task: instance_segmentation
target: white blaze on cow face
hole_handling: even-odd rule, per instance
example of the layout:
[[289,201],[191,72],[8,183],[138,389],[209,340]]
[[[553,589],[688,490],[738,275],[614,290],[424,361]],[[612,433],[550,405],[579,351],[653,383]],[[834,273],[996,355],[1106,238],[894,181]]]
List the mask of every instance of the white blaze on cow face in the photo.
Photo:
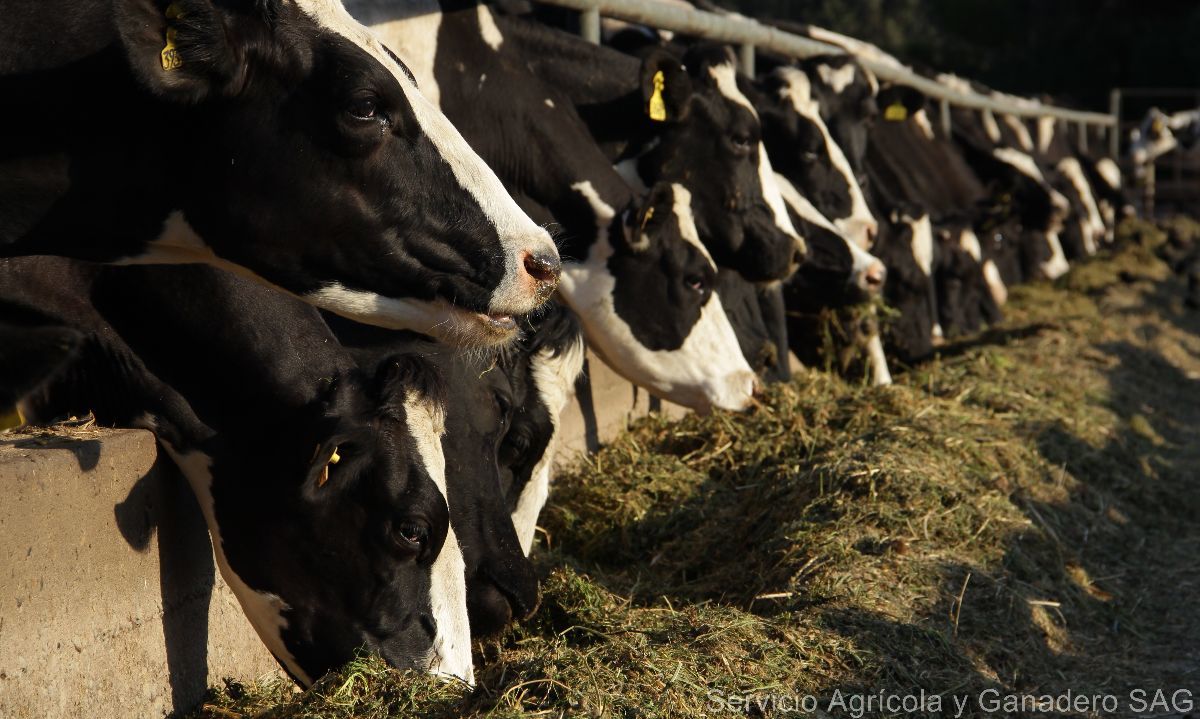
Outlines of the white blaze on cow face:
[[[772,169],[764,144],[760,140],[758,144],[758,176],[762,197],[771,210],[775,225],[781,231],[793,238],[799,253],[806,253],[806,247],[791,222],[779,190],[775,182],[775,174]],[[746,108],[756,119],[759,115],[750,101],[737,87],[737,70],[732,64],[723,63],[709,68],[709,73],[713,78],[720,93],[727,99]]]
[[[438,676],[458,679],[473,685],[473,670],[470,632],[466,599],[465,561],[452,525],[448,525],[445,541],[431,568],[430,583],[430,609],[436,624],[436,632],[428,659],[428,671]],[[404,405],[408,425],[415,440],[417,458],[444,498],[449,497],[445,476],[445,460],[441,441],[445,426],[443,407],[411,389],[406,395]]]
[[1122,182],[1122,177],[1120,168],[1111,158],[1105,157],[1097,161],[1095,167],[1097,172],[1100,176],[1109,186],[1112,190],[1120,190]]
[[818,65],[817,71],[822,81],[832,89],[835,93],[840,94],[854,81],[856,72],[856,67],[854,63],[848,62],[840,68],[835,69],[828,65],[822,64]]
[[817,101],[813,98],[811,82],[808,76],[798,68],[787,67],[777,70],[782,81],[780,94],[790,101],[795,111],[819,129],[832,165],[847,184],[851,203],[850,214],[844,218],[834,218],[833,223],[863,250],[869,249],[878,226],[868,207],[861,188],[848,160],[838,144],[834,140],[820,114]]
[[1039,153],[1043,154],[1047,153],[1053,140],[1057,122],[1056,118],[1049,116],[1041,116],[1037,118],[1038,148]]
[[512,515],[512,519],[522,551],[527,557],[530,553],[536,530],[537,519],[547,499],[558,435],[560,416],[573,396],[575,383],[583,368],[584,354],[584,342],[579,338],[555,357],[552,348],[543,348],[531,360],[532,373],[539,401],[549,414],[552,426],[552,433],[543,455],[535,466],[528,481],[522,490]]
[[[910,226],[912,234],[911,244],[914,261],[926,276],[933,278],[934,241],[931,222],[929,214],[923,214],[919,218],[906,220]],[[937,345],[945,336],[935,309],[931,305],[932,323],[931,335]]]
[[1078,195],[1085,209],[1085,217],[1080,221],[1085,249],[1089,255],[1095,254],[1098,248],[1099,241],[1105,236],[1106,227],[1080,162],[1075,157],[1066,157],[1059,162],[1057,168],[1070,183]]
[[[580,318],[588,344],[620,375],[665,399],[701,411],[715,407],[736,410],[744,409],[751,401],[756,377],[744,357],[718,296],[714,293],[701,309],[701,315],[689,332],[681,347],[674,350],[649,350],[637,340],[628,324],[616,313],[614,301],[616,280],[606,265],[615,252],[607,232],[616,212],[598,194],[590,182],[584,181],[571,186],[591,204],[597,223],[597,236],[584,262],[565,264],[559,290],[568,305]],[[685,215],[677,209],[677,219],[686,240],[702,247],[695,227],[686,228],[691,208]],[[664,312],[670,308],[646,308],[647,312]]]
[[962,230],[960,236],[960,247],[977,261],[981,263],[982,273],[990,294],[998,306],[1003,306],[1007,299],[1007,289],[994,262],[990,259],[984,260],[982,253],[982,246],[973,230],[969,227]]
[[994,114],[989,109],[981,111],[983,125],[988,138],[994,143],[1000,143],[1002,140],[1002,135],[999,126],[996,121]]
[[498,52],[503,42],[503,37],[497,25],[490,9],[486,4],[480,3],[477,7],[478,20],[480,24],[482,36],[486,44],[494,50]]
[[993,156],[1016,169],[1020,173],[1036,181],[1049,195],[1054,211],[1049,230],[1056,233],[1061,231],[1062,223],[1070,212],[1070,204],[1066,197],[1050,186],[1041,170],[1031,156],[1013,148],[994,148]]
[[924,136],[929,140],[935,140],[935,134],[927,114],[924,108],[920,108],[911,116],[914,123],[921,131]]
[[[297,6],[320,26],[352,43],[390,72],[403,93],[420,128],[446,162],[462,188],[471,195],[497,232],[504,254],[505,274],[489,301],[489,313],[495,315],[524,314],[536,308],[543,299],[535,290],[533,278],[524,269],[525,258],[531,254],[557,258],[557,250],[546,231],[537,225],[520,209],[493,172],[472,149],[457,130],[432,102],[423,95],[404,70],[385,49],[379,38],[352,17],[338,0],[296,0]],[[331,285],[328,292],[313,294],[327,309],[354,318],[368,302],[359,292]],[[385,24],[381,29],[388,31],[388,41],[403,39],[411,32],[429,33],[429,19],[418,27],[406,21]],[[482,343],[494,343],[487,316],[464,312],[457,322],[475,325]],[[434,32],[432,41],[427,34],[416,43],[425,49],[422,61],[432,76],[432,56],[428,49],[437,36]],[[449,305],[437,306],[427,302],[424,311],[441,313],[448,322],[455,323],[444,311]],[[381,298],[375,308],[386,311],[391,305],[390,298]],[[359,7],[369,13],[379,6],[365,1]],[[430,328],[400,327],[396,327],[426,332]],[[412,43],[396,42],[396,46],[406,46]]]
[[808,199],[804,197],[786,177],[776,174],[776,180],[785,201],[795,214],[804,220],[829,231],[845,242],[852,259],[850,283],[869,294],[876,295],[881,294],[886,273],[883,261],[861,248],[819,211]]
[[1002,117],[1005,123],[1016,136],[1019,146],[1027,152],[1032,152],[1034,148],[1033,141],[1030,133],[1024,122],[1019,117],[1005,113]]

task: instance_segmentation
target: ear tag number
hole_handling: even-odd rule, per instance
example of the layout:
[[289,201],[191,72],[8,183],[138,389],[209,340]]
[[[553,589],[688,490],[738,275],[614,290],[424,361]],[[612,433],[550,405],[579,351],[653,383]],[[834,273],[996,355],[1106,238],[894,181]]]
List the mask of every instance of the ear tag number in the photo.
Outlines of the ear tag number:
[[658,122],[664,122],[667,118],[667,112],[663,96],[663,92],[665,85],[665,79],[663,71],[659,70],[654,75],[652,79],[653,85],[653,91],[649,102],[648,113],[651,120]]
[[898,101],[886,107],[884,114],[884,120],[892,122],[901,122],[906,120],[908,116],[907,108]]
[[[174,27],[168,26],[165,35],[165,45],[160,53],[161,64],[164,71],[174,71],[183,65],[182,60],[179,55],[175,41],[177,36],[177,31]],[[166,9],[165,14],[168,20],[174,20],[182,17],[182,11],[177,3],[171,3]]]

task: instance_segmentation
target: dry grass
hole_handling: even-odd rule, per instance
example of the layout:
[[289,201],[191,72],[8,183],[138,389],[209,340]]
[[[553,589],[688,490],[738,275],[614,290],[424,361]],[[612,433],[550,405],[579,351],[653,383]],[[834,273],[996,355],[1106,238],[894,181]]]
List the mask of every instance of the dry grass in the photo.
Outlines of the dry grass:
[[[1200,682],[1200,565],[1200,497],[1195,490],[1200,456],[1200,318],[1182,308],[1180,287],[1152,252],[1162,235],[1136,222],[1122,229],[1132,240],[1120,253],[1083,265],[1057,283],[1017,288],[1005,323],[980,337],[943,347],[940,356],[887,388],[860,387],[814,371],[771,391],[764,405],[748,414],[648,421],[560,476],[542,522],[547,532],[535,555],[544,572],[542,608],[531,622],[477,648],[478,687],[472,691],[395,671],[365,657],[301,695],[279,685],[217,689],[198,717],[246,717],[567,716],[694,717],[715,714],[712,693],[829,696],[835,691],[974,694],[985,688],[1032,693],[1127,692],[1131,687],[1196,687]],[[969,704],[963,716],[983,715]]]

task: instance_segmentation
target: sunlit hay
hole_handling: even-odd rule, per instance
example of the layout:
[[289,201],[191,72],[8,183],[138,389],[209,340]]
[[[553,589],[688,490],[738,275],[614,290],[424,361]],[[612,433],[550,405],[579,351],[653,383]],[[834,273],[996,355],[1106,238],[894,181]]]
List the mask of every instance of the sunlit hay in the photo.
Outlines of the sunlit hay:
[[[1194,688],[1200,581],[1200,502],[1195,467],[1200,466],[1200,381],[1200,317],[1177,307],[1181,285],[1152,254],[1153,237],[1145,226],[1122,226],[1123,243],[1107,256],[1081,265],[1062,281],[1016,287],[1004,322],[981,336],[956,339],[889,388],[875,388],[806,369],[791,384],[773,387],[754,410],[671,421],[654,416],[557,476],[534,555],[543,572],[541,608],[529,622],[477,646],[475,691],[387,669],[376,660],[358,660],[299,697],[277,683],[217,692],[196,716],[329,717],[431,716],[668,717],[805,714],[723,709],[725,699],[885,692],[977,696],[982,691],[1124,695],[1136,687]],[[962,716],[986,715],[973,703]]]

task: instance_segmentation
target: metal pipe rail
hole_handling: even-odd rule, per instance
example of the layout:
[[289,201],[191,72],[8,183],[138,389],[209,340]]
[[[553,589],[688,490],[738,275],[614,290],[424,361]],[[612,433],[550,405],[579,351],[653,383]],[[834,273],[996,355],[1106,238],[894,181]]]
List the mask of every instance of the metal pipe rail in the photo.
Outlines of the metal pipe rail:
[[[585,36],[594,42],[599,42],[599,15],[606,16],[716,41],[739,45],[744,63],[748,55],[752,58],[753,48],[758,47],[788,56],[803,58],[831,54],[849,54],[845,48],[788,33],[741,16],[727,16],[695,9],[686,9],[651,0],[539,0],[546,3],[583,12],[582,25]],[[1100,125],[1116,131],[1116,118],[1108,114],[1073,110],[1040,104],[1027,99],[1019,104],[974,93],[965,94],[904,68],[859,55],[857,60],[880,79],[909,86],[946,103],[1000,114],[1027,117],[1052,117],[1081,125]]]

